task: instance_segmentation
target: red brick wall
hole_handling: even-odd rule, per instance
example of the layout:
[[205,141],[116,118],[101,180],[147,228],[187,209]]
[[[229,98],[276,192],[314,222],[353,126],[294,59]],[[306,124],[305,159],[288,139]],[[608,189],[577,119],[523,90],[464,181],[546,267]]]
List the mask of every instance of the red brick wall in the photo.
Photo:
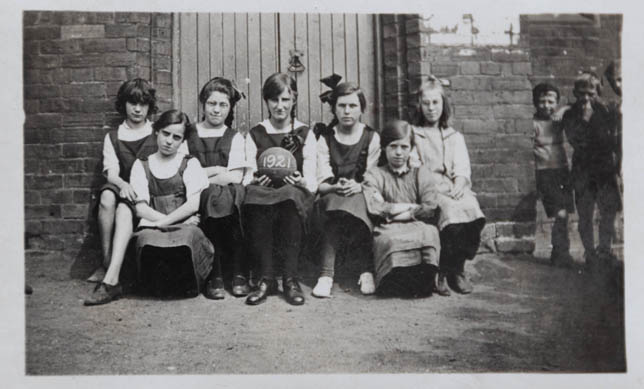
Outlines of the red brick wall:
[[171,14],[144,13],[46,12],[30,11],[23,14],[24,51],[24,109],[27,117],[24,125],[25,161],[25,249],[33,255],[52,250],[59,251],[59,255],[74,256],[83,248],[97,250],[95,214],[92,208],[98,187],[104,182],[100,174],[102,167],[102,141],[107,131],[117,126],[122,121],[114,107],[114,99],[120,84],[128,78],[140,77],[152,80],[156,88],[161,111],[172,107],[171,59],[172,19]]

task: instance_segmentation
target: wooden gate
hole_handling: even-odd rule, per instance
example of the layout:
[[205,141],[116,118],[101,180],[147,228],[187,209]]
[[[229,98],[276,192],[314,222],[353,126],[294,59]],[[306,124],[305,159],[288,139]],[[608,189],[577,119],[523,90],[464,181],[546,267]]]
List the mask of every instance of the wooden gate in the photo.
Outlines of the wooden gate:
[[327,89],[318,80],[335,72],[343,76],[343,81],[357,82],[365,92],[369,105],[363,117],[364,122],[376,128],[380,126],[381,94],[378,81],[381,73],[378,69],[379,57],[379,28],[376,16],[371,14],[301,14],[257,13],[181,13],[174,16],[174,105],[195,119],[201,115],[198,99],[198,91],[211,77],[222,76],[234,80],[247,97],[238,103],[235,114],[235,127],[244,132],[267,116],[266,109],[261,97],[262,83],[269,75],[277,71],[288,72],[290,50],[297,49],[304,55],[300,59],[305,71],[290,74],[296,76],[298,85],[298,119],[305,123],[313,123],[319,121],[330,122],[331,116],[328,105],[322,105],[318,95]]

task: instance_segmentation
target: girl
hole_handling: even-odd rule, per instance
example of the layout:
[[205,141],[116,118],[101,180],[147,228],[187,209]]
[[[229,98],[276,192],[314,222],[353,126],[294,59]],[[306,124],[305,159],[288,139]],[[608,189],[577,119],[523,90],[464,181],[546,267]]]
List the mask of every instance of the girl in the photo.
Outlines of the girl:
[[103,259],[102,263],[87,280],[91,282],[100,282],[105,276],[106,269],[113,260],[121,261],[125,253],[133,228],[134,202],[137,196],[129,182],[131,166],[137,158],[144,157],[156,152],[156,139],[151,135],[152,131],[151,123],[146,119],[157,111],[155,92],[146,80],[138,78],[123,83],[118,91],[116,99],[116,109],[125,119],[118,129],[111,131],[105,136],[103,150],[103,172],[107,179],[107,183],[100,189],[100,198],[98,214],[98,223]]
[[485,223],[485,218],[471,189],[469,156],[463,135],[449,127],[450,105],[440,82],[437,78],[430,76],[429,80],[421,85],[418,95],[418,107],[416,125],[413,130],[416,138],[416,145],[412,158],[415,164],[425,164],[432,172],[436,173],[439,181],[438,192],[438,203],[441,211],[438,226],[440,230],[441,246],[440,272],[437,293],[446,296],[450,294],[446,281],[456,293],[466,294],[472,292],[472,286],[465,276],[464,271],[465,260],[474,258],[480,243],[480,235]]
[[314,297],[330,297],[333,282],[336,253],[341,250],[346,252],[350,247],[352,256],[357,257],[362,267],[359,282],[362,294],[374,294],[375,288],[372,271],[371,246],[371,234],[373,226],[368,216],[361,184],[366,170],[376,166],[380,155],[380,138],[374,130],[359,121],[366,107],[366,99],[359,87],[352,83],[341,83],[334,88],[329,99],[334,119],[321,133],[322,139],[318,140],[317,148],[319,192],[322,196],[317,205],[320,211],[320,223],[323,227],[322,232],[321,271],[318,281],[312,292]]
[[188,149],[201,163],[207,173],[210,185],[201,195],[200,213],[204,230],[215,246],[215,256],[213,270],[208,280],[204,294],[209,299],[223,299],[225,295],[221,265],[222,253],[226,250],[230,253],[233,269],[232,292],[233,296],[246,296],[249,292],[244,265],[241,219],[241,207],[244,196],[244,185],[252,180],[252,169],[255,156],[242,135],[230,127],[233,121],[235,105],[242,97],[229,80],[217,76],[204,85],[199,95],[204,114],[203,121],[196,125],[196,131],[191,132],[187,139]]
[[381,134],[381,144],[382,152],[379,166],[368,170],[363,183],[366,201],[369,213],[376,221],[373,244],[377,291],[384,293],[395,289],[416,294],[430,294],[437,274],[440,252],[440,240],[437,228],[433,225],[437,208],[436,180],[429,170],[419,167],[410,167],[409,162],[410,153],[414,144],[414,136],[410,125],[404,121],[396,121],[387,124]]
[[[136,234],[136,261],[140,278],[144,277],[150,262],[159,262],[159,255],[168,259],[172,253],[176,257],[189,252],[193,273],[193,283],[198,291],[211,270],[214,251],[213,246],[197,226],[200,218],[196,215],[199,205],[200,192],[208,186],[208,179],[198,160],[178,151],[190,124],[186,114],[176,110],[171,110],[163,113],[153,125],[158,151],[149,157],[137,160],[132,167],[131,181],[136,197],[136,214],[141,219]],[[105,304],[119,297],[122,292],[118,278],[122,261],[111,261],[104,281],[98,285],[91,296],[85,301],[85,305]],[[168,248],[179,248],[183,250],[168,250]]]
[[283,291],[287,302],[293,305],[303,305],[304,297],[297,279],[298,261],[307,224],[307,219],[313,204],[313,193],[317,190],[316,169],[316,140],[312,131],[305,125],[295,119],[297,92],[295,80],[285,73],[275,73],[266,79],[261,92],[269,112],[269,118],[263,121],[250,130],[250,142],[257,158],[269,147],[281,147],[290,151],[295,157],[297,164],[297,171],[284,179],[285,185],[278,188],[271,187],[271,179],[265,175],[255,177],[247,188],[244,203],[244,214],[250,254],[261,263],[261,278],[256,289],[248,295],[246,303],[252,305],[263,303],[269,294],[274,294],[277,287],[273,265],[274,247],[276,256],[284,258]]

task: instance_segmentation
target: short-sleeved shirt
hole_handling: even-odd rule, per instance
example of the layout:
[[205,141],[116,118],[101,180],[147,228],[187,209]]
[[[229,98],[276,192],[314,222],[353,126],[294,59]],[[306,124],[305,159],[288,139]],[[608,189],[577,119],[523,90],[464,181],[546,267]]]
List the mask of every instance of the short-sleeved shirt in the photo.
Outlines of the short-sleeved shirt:
[[[329,146],[325,138],[321,137],[317,142],[317,180],[319,184],[334,176],[331,164]],[[380,138],[377,132],[375,130],[368,148],[367,164],[366,169],[367,170],[371,168],[377,166],[381,151],[380,148]],[[359,143],[361,137],[366,129],[366,125],[362,124],[360,131],[357,132],[354,141],[348,144],[340,142],[336,134],[334,134],[335,139],[338,143],[349,146]],[[334,132],[337,133],[337,130],[334,126]]]
[[[147,120],[142,128],[134,129],[129,126],[125,120],[117,129],[117,139],[127,142],[131,142],[143,139],[152,133],[152,123]],[[103,173],[106,174],[108,170],[114,169],[117,175],[120,173],[119,161],[108,132],[104,138],[103,147]]]
[[[302,150],[303,161],[302,165],[302,174],[305,180],[307,189],[313,194],[317,189],[318,184],[317,179],[317,141],[313,131],[308,131]],[[257,124],[264,127],[267,134],[288,134],[291,130],[291,125],[283,129],[275,129],[272,125],[269,119],[267,119]],[[252,169],[257,170],[257,147],[251,138],[247,135],[248,149],[251,155],[256,156],[252,162],[253,164]],[[299,128],[306,125],[294,119],[293,128]]]
[[[209,186],[208,178],[204,170],[196,158],[191,158],[188,163],[183,175],[183,179],[186,189],[186,198],[199,193]],[[155,153],[148,158],[150,171],[156,178],[161,179],[169,178],[175,175],[179,169],[182,161],[186,154],[179,151],[171,161],[162,164]],[[141,201],[150,202],[149,184],[141,160],[136,160],[132,168],[130,182],[137,195],[137,201]]]
[[[136,129],[131,128],[127,123],[127,121],[125,121],[117,128],[117,139],[122,141],[129,142],[136,141],[144,138],[153,132],[152,126],[152,122],[146,121],[143,127]],[[120,172],[119,161],[108,132],[104,138],[103,149],[103,173],[107,174],[107,170],[114,169],[117,176]],[[188,148],[184,141],[180,146],[179,151],[185,154],[188,154]]]
[[[242,181],[242,185],[247,185],[252,180],[254,171],[256,170],[256,162],[255,157],[256,149],[253,149],[253,143],[248,141],[248,137],[238,132],[232,137],[227,168],[229,172],[236,169],[244,169],[244,173]],[[196,126],[199,138],[219,138],[223,136],[226,131],[227,127],[219,129],[209,129],[204,127],[202,123],[198,123]]]

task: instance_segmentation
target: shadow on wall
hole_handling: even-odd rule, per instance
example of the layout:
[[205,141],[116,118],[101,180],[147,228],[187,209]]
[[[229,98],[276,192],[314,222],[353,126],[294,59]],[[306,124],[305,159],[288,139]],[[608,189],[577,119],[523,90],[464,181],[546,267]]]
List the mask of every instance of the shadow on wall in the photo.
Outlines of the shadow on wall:
[[97,163],[93,172],[93,179],[90,186],[92,192],[86,221],[89,225],[86,234],[84,234],[83,241],[75,257],[70,269],[70,277],[73,279],[86,279],[102,262],[102,255],[98,230],[98,224],[97,217],[100,198],[99,188],[105,183],[105,179],[102,173],[102,163]]
[[[102,254],[99,234],[98,233],[98,222],[97,218],[100,199],[100,189],[106,181],[102,171],[102,162],[96,164],[93,171],[93,177],[90,186],[92,192],[86,221],[89,225],[79,250],[76,254],[70,270],[70,277],[78,279],[86,279],[102,262]],[[115,129],[122,123],[123,119],[118,113],[114,112],[108,118],[104,128],[109,129]],[[157,116],[153,116],[149,119],[154,121]]]
[[513,211],[511,221],[524,222],[535,221],[536,217],[536,207],[538,196],[534,190],[523,197],[516,206]]

